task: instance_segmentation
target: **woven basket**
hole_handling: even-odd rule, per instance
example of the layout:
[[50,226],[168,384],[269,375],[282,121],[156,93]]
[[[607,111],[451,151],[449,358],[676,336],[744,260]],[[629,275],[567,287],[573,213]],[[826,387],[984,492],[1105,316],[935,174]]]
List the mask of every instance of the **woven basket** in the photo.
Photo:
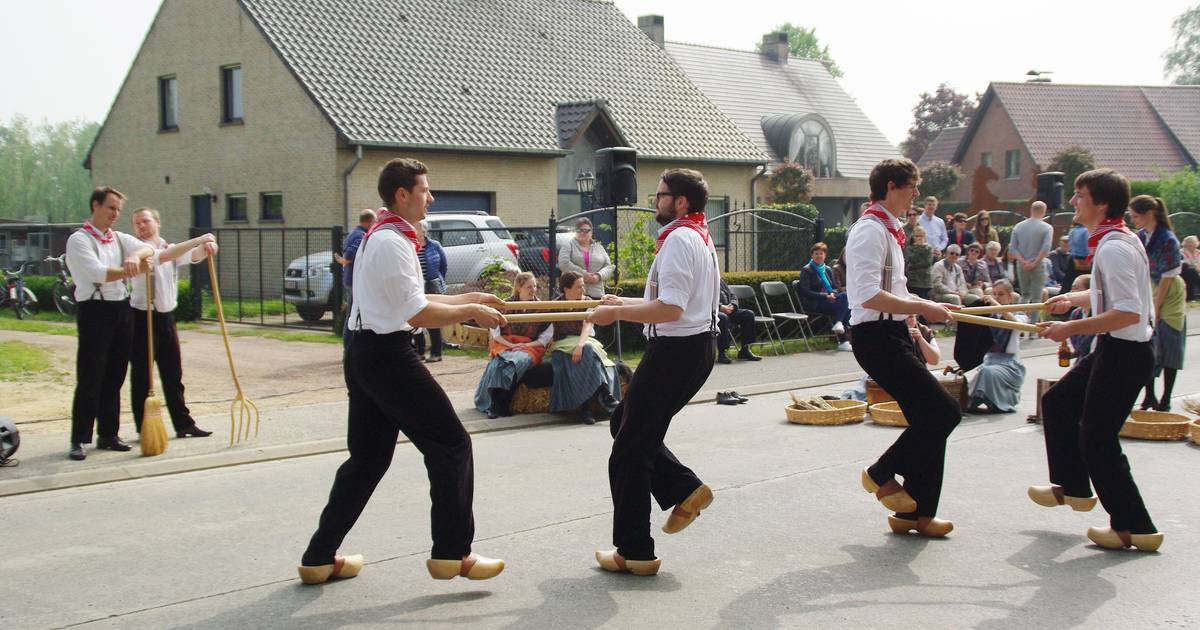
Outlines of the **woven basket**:
[[[969,395],[967,381],[963,376],[954,375],[937,377],[939,382],[942,386],[960,406],[960,410],[966,411]],[[881,387],[872,379],[866,379],[866,389],[867,403],[871,406],[881,403],[895,401],[894,397]]]
[[1200,420],[1196,420],[1189,424],[1189,428],[1192,442],[1200,446]]
[[1134,410],[1130,415],[1120,431],[1119,435],[1123,437],[1152,440],[1183,440],[1188,438],[1190,419],[1182,415],[1166,412]]
[[801,409],[792,404],[785,407],[785,411],[789,422],[797,424],[816,425],[842,425],[863,422],[868,405],[864,401],[848,400],[828,400],[828,404],[836,408],[832,410],[807,410]]
[[887,426],[904,427],[908,426],[907,421],[899,407],[898,403],[894,401],[890,401],[869,406],[870,413],[873,421],[878,424]]

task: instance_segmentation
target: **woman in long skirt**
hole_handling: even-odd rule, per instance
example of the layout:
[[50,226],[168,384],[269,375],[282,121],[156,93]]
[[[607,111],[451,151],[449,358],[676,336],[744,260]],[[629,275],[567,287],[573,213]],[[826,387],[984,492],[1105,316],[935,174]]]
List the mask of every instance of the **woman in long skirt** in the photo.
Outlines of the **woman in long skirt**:
[[[553,341],[554,329],[553,324],[539,323],[517,323],[491,329],[490,358],[475,392],[475,406],[491,419],[509,415],[509,405],[514,390],[525,373],[542,361],[547,347]],[[514,289],[510,301],[537,301],[538,281],[532,272],[522,272],[514,278]]]
[[[550,357],[554,373],[554,379],[551,394],[551,412],[577,411],[585,424],[594,424],[596,419],[591,410],[592,403],[596,402],[609,414],[616,408],[617,402],[613,394],[618,382],[614,363],[608,356],[601,343],[593,337],[593,325],[588,322],[558,322],[553,331],[554,343]],[[565,272],[560,277],[559,284],[563,300],[586,300],[584,277],[577,272]]]
[[[1179,242],[1172,229],[1165,205],[1161,199],[1147,195],[1140,195],[1132,199],[1129,206],[1135,226],[1139,228],[1138,235],[1145,247],[1150,269],[1151,280],[1154,285],[1154,311],[1156,318],[1153,340],[1155,355],[1155,370],[1146,386],[1145,395],[1140,406],[1143,410],[1169,411],[1172,392],[1178,370],[1182,369],[1186,340],[1186,287],[1181,275],[1183,261]],[[1161,396],[1155,394],[1155,381],[1160,373],[1164,379],[1164,390]]]
[[[989,412],[1013,412],[1020,400],[1020,390],[1025,378],[1026,370],[1019,357],[1019,337],[1014,331],[998,328],[992,328],[993,345],[986,354],[971,383],[968,409],[974,411],[985,406]],[[1015,297],[1011,283],[1004,278],[993,284],[993,294],[983,298],[985,303],[991,305],[1012,305]],[[1003,313],[995,316],[1026,323],[1028,318],[1022,313]]]

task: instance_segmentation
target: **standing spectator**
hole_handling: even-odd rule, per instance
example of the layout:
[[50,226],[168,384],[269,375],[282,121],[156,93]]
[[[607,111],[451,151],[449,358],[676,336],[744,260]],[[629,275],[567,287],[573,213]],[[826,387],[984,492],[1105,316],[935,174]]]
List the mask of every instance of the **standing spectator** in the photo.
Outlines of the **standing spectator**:
[[999,235],[997,230],[991,224],[990,215],[987,210],[981,210],[976,213],[976,223],[973,232],[975,238],[975,242],[982,244],[986,244],[994,241],[999,242]]
[[[1155,352],[1155,368],[1147,384],[1141,408],[1169,412],[1172,392],[1178,370],[1183,368],[1186,340],[1186,288],[1181,276],[1183,262],[1180,245],[1174,233],[1165,205],[1161,199],[1147,195],[1139,195],[1131,200],[1129,206],[1134,224],[1139,228],[1138,235],[1144,245],[1149,264],[1150,279],[1154,286],[1153,301],[1155,326],[1152,340]],[[1161,373],[1164,379],[1164,392],[1160,397],[1155,394],[1155,379]]]
[[1069,248],[1070,254],[1072,258],[1074,270],[1074,278],[1082,274],[1086,274],[1090,273],[1091,265],[1091,260],[1088,245],[1088,232],[1086,227],[1075,223],[1068,234]]
[[988,270],[990,282],[994,283],[1002,279],[1009,279],[1008,276],[1005,263],[1001,256],[1002,246],[997,240],[987,242],[985,252],[985,260]]
[[939,202],[935,196],[930,196],[925,199],[924,206],[924,211],[918,219],[919,225],[925,229],[928,242],[932,249],[935,258],[940,257],[949,243],[946,225],[944,220],[936,216],[936,212]]
[[[343,312],[348,314],[352,300],[353,263],[364,235],[371,229],[376,219],[376,214],[374,210],[368,208],[361,211],[359,215],[359,224],[345,238],[342,245],[342,252],[333,254],[335,261],[343,267],[342,280],[345,289],[343,293],[346,302]],[[343,320],[343,348],[348,347],[350,340],[349,328]]]
[[[1053,228],[1044,220],[1047,207],[1043,201],[1034,201],[1030,208],[1030,217],[1020,222],[1013,228],[1008,250],[1009,258],[1017,262],[1017,276],[1022,303],[1028,303],[1039,299],[1047,281],[1046,272],[1041,262],[1049,255],[1052,245]],[[1031,323],[1037,324],[1038,312],[1030,312]]]
[[914,228],[918,227],[918,218],[920,215],[920,211],[914,207],[906,211],[906,221],[902,229],[903,229],[906,237],[906,242],[912,239]]
[[[199,263],[217,252],[217,245],[211,233],[171,246],[160,235],[160,214],[154,208],[139,208],[133,215],[133,223],[139,239],[155,250],[152,319],[154,359],[160,376],[160,385],[177,437],[207,437],[212,433],[198,427],[185,403],[180,347],[174,313],[177,303],[178,265]],[[133,277],[131,305],[134,310],[131,358],[131,403],[136,429],[140,432],[149,385],[149,375],[146,314],[148,299],[146,276]]]
[[1200,238],[1194,235],[1188,235],[1182,242],[1182,250],[1183,264],[1181,275],[1184,279],[1187,289],[1187,297],[1189,301],[1200,298]]
[[981,258],[982,248],[978,243],[973,243],[967,247],[967,255],[965,259],[960,259],[959,264],[962,269],[969,291],[982,296],[990,292],[992,284],[987,265]]
[[953,215],[953,230],[948,237],[950,243],[958,245],[962,251],[970,245],[975,242],[975,235],[967,229],[967,216],[961,212]]
[[929,299],[932,286],[932,267],[934,263],[934,256],[933,249],[927,242],[927,233],[923,227],[918,226],[914,229],[912,241],[905,241],[904,253],[907,287],[910,292],[924,299]]
[[846,335],[846,330],[850,315],[847,297],[843,287],[836,285],[831,271],[825,263],[828,249],[825,243],[817,242],[810,249],[811,261],[801,270],[800,279],[793,285],[805,311],[830,316],[834,322],[832,329],[839,342],[838,349],[842,351],[851,351],[852,349]]
[[94,189],[90,200],[91,218],[68,238],[66,249],[67,262],[75,287],[74,297],[78,305],[77,318],[78,343],[76,385],[72,407],[72,428],[68,458],[78,461],[87,458],[83,445],[92,443],[94,428],[98,425],[97,449],[127,451],[132,448],[119,437],[120,393],[128,367],[132,342],[132,316],[125,279],[148,271],[153,250],[132,236],[111,229],[121,214],[125,196],[114,188],[105,186]]
[[[446,292],[445,276],[447,272],[447,260],[445,251],[439,241],[427,237],[428,221],[423,219],[415,226],[422,249],[419,253],[419,260],[425,284],[424,289],[426,294],[440,295]],[[424,359],[426,363],[441,362],[443,346],[442,330],[439,326],[427,329],[430,340],[430,353],[428,358]],[[414,341],[418,355],[424,357],[425,345],[425,334],[415,334]]]
[[1050,268],[1049,277],[1058,286],[1068,288],[1072,285],[1075,276],[1074,263],[1069,250],[1069,236],[1065,235],[1059,238],[1059,246],[1049,256]]
[[740,307],[738,300],[733,294],[725,280],[721,277],[720,284],[719,306],[717,314],[719,331],[718,342],[717,362],[723,364],[733,363],[726,353],[732,341],[731,327],[734,323],[738,326],[741,338],[741,348],[738,353],[738,358],[747,361],[760,361],[761,357],[752,353],[751,344],[757,340],[757,331],[754,311]]
[[933,284],[931,299],[936,302],[948,304],[972,306],[979,302],[983,295],[971,292],[968,287],[962,270],[958,263],[961,256],[959,246],[951,244],[947,247],[945,258],[932,266]]
[[593,229],[592,222],[584,216],[575,222],[576,237],[558,252],[558,267],[561,272],[577,272],[583,277],[585,284],[586,298],[599,299],[603,297],[605,283],[610,280],[615,270],[602,243],[593,240]]

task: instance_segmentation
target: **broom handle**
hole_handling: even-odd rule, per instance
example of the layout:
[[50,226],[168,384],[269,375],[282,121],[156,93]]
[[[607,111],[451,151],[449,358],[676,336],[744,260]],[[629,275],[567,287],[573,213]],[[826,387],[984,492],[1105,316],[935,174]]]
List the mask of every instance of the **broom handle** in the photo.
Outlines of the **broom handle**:
[[152,316],[154,307],[153,302],[153,278],[154,270],[152,268],[147,270],[146,275],[147,303],[147,334],[149,385],[149,393],[153,395],[155,391],[154,380],[154,356],[153,323]]
[[601,305],[601,300],[578,300],[574,301],[564,300],[548,300],[546,301],[512,301],[506,302],[502,310],[507,311],[552,311],[583,308],[594,308]]
[[542,313],[530,313],[505,315],[505,319],[510,323],[530,323],[580,321],[586,320],[590,315],[590,311],[585,312],[564,312]]
[[241,392],[240,383],[237,376],[232,354],[223,311],[214,260],[215,254],[208,256],[208,266],[213,299],[215,304],[231,374],[236,389],[240,396]]
[[1019,304],[1001,305],[961,308],[956,312],[964,314],[979,315],[1014,312],[1029,312],[1047,310],[1045,303],[1028,303],[1026,304]]
[[964,314],[958,311],[951,311],[951,316],[955,321],[966,323],[1025,332],[1040,333],[1042,329],[1036,325],[1000,319]]

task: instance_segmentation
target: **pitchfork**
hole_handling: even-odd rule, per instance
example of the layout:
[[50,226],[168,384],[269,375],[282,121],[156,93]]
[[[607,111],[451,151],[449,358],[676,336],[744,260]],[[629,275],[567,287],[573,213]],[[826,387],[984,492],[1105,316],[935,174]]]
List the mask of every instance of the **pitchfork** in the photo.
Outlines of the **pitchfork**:
[[260,415],[257,406],[252,402],[245,398],[237,376],[225,323],[218,282],[213,256],[209,256],[208,265],[212,293],[233,381],[236,391],[236,395],[232,401],[230,410],[231,420],[231,427],[230,446],[234,445],[236,436],[236,442],[241,442],[244,425],[245,438],[249,439],[250,421],[253,416],[255,438],[258,434]]

